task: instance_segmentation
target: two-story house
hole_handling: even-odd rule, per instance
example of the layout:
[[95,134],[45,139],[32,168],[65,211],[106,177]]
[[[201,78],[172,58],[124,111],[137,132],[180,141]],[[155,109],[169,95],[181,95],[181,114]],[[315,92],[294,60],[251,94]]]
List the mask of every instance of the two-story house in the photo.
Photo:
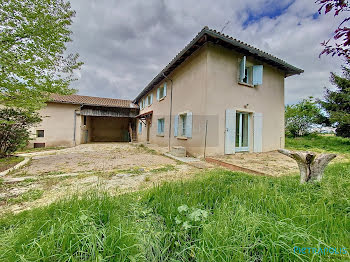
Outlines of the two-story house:
[[136,125],[138,141],[154,143],[163,146],[183,146],[191,155],[216,154],[232,154],[236,152],[264,152],[284,147],[284,79],[289,76],[302,73],[302,70],[287,63],[286,62],[256,48],[211,29],[204,27],[197,35],[139,94],[133,102],[139,105],[140,109]]

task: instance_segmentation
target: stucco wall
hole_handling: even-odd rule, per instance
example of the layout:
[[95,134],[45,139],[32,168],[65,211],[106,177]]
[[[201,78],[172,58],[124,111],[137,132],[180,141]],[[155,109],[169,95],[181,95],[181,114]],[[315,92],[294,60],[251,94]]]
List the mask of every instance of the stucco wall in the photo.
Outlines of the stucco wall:
[[[39,112],[42,118],[42,122],[35,127],[31,129],[33,136],[34,140],[30,141],[29,147],[33,147],[33,143],[45,143],[45,147],[64,146],[74,146],[73,136],[74,132],[74,118],[75,110],[80,110],[78,105],[65,104],[53,103],[48,103],[46,107],[40,110]],[[78,145],[81,140],[80,135],[81,117],[77,115],[76,120],[76,139]],[[36,130],[44,130],[44,137],[36,137]]]
[[[263,85],[253,88],[238,84],[238,71],[239,59],[244,56],[219,46],[207,44],[181,64],[169,77],[173,80],[173,103],[171,139],[171,145],[182,145],[193,155],[203,155],[205,134],[205,122],[208,121],[207,147],[206,151],[208,155],[224,154],[225,130],[225,109],[234,109],[251,113],[263,113],[263,151],[270,151],[284,146],[284,73],[264,63],[263,80]],[[171,82],[167,80],[167,95],[163,101],[157,101],[156,97],[157,87],[152,90],[153,96],[153,104],[141,110],[141,114],[146,112],[153,111],[152,124],[150,128],[150,143],[155,143],[164,146],[168,145],[170,95]],[[174,115],[190,110],[193,114],[193,129],[192,138],[181,140],[174,136]],[[165,117],[165,137],[157,137],[157,119]],[[250,132],[250,151],[253,147],[253,121],[251,117]],[[146,129],[143,125],[142,133],[138,135],[138,141],[146,141]],[[248,56],[246,61],[258,64],[263,64]]]

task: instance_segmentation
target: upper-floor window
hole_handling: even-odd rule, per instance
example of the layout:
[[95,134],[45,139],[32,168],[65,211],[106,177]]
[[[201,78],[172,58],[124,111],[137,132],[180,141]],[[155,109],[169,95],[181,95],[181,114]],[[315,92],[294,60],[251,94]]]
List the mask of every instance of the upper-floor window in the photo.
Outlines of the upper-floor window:
[[240,62],[239,71],[239,82],[254,86],[257,85],[261,85],[263,82],[263,65],[254,65],[251,63],[247,62],[246,57],[245,55]]
[[164,84],[157,89],[157,99],[158,101],[162,99],[166,96],[167,88],[167,83],[165,82]]
[[147,101],[147,106],[148,106],[152,105],[153,101],[153,94],[149,94],[146,99]]
[[142,123],[140,120],[138,128],[138,131],[141,135],[142,131]]

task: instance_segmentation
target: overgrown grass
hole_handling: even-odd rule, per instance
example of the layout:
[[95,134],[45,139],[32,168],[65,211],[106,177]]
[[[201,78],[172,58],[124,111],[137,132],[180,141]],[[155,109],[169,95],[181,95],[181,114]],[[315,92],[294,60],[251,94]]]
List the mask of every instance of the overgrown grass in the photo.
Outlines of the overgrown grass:
[[45,151],[59,150],[67,148],[68,147],[44,147],[42,148],[25,148],[18,151],[15,153],[29,153]]
[[44,207],[25,212],[14,216],[8,215],[0,220],[0,260],[5,261],[29,260],[52,261],[310,261],[319,261],[327,259],[334,261],[349,260],[350,254],[304,254],[294,253],[293,247],[336,248],[350,248],[350,163],[338,163],[327,167],[323,182],[316,184],[299,185],[299,177],[272,178],[268,177],[258,177],[221,170],[215,170],[200,174],[194,181],[170,183],[142,192],[113,197],[105,193],[92,192],[80,197],[75,197]]
[[0,158],[0,172],[4,171],[14,166],[24,160],[24,157],[10,156],[8,157]]
[[165,165],[165,166],[158,168],[156,168],[149,171],[152,173],[159,173],[172,171],[176,170],[175,166],[171,165]]
[[301,150],[306,151],[306,150],[318,152],[324,151],[350,154],[350,138],[345,138],[333,136],[329,136],[312,134],[307,136],[295,138],[286,138],[286,147],[295,150]]
[[34,201],[38,199],[40,199],[43,194],[43,190],[35,189],[30,189],[30,190],[14,198],[9,198],[8,201],[10,203],[20,203],[25,202]]

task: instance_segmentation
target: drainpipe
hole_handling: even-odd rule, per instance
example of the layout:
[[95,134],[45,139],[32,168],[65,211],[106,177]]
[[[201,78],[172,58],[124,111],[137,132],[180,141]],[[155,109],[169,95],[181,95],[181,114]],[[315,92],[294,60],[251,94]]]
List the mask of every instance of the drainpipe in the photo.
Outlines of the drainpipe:
[[171,87],[170,98],[170,102],[169,119],[169,134],[168,149],[170,153],[171,150],[171,137],[172,121],[172,108],[173,92],[173,80],[169,78],[163,73],[163,76],[170,81],[171,81]]
[[76,146],[76,122],[77,112],[78,110],[80,111],[83,106],[81,105],[79,109],[76,109],[74,111],[74,120],[73,135],[73,145]]

